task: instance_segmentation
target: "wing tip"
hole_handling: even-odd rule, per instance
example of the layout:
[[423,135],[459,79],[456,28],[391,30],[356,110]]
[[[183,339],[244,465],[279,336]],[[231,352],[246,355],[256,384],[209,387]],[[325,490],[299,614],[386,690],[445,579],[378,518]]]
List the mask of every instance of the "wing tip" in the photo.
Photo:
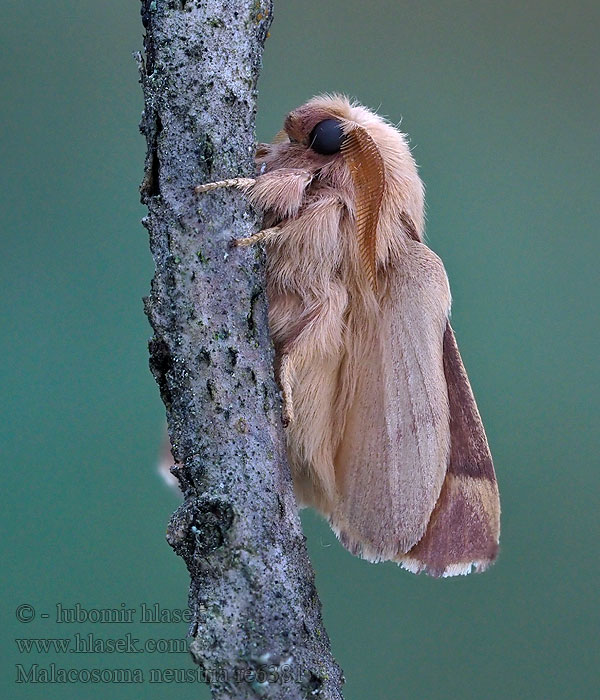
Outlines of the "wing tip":
[[496,561],[498,546],[497,543],[494,551],[490,556],[471,560],[462,560],[446,563],[442,566],[436,566],[431,563],[415,557],[404,555],[399,556],[397,552],[379,550],[372,546],[363,542],[348,534],[348,532],[332,525],[332,529],[343,547],[348,550],[351,554],[371,563],[378,563],[389,561],[396,563],[399,567],[415,575],[424,574],[434,578],[448,578],[468,575],[472,573],[483,573]]
[[[422,573],[435,578],[446,578],[484,572],[495,562],[499,549],[499,529],[488,518],[473,518],[471,513],[462,513],[459,531],[454,532],[447,521],[436,521],[433,532],[428,529],[425,536],[414,546],[396,540],[393,545],[383,543],[379,546],[360,537],[348,527],[346,523],[337,523],[329,519],[330,526],[341,544],[353,555],[373,563],[392,561],[411,573],[416,574]],[[442,525],[442,532],[438,531]]]
[[336,524],[330,519],[329,523],[340,544],[353,555],[372,563],[378,563],[386,561],[394,561],[398,556],[398,548],[388,546],[378,547],[359,538],[343,527]]
[[461,560],[448,563],[441,567],[412,556],[400,555],[396,552],[378,550],[373,546],[360,541],[346,531],[331,524],[332,529],[342,546],[353,555],[372,563],[378,563],[389,561],[396,563],[399,567],[415,575],[424,574],[434,578],[448,578],[468,575],[472,573],[483,573],[496,561],[498,545],[496,545],[495,551],[487,557],[471,560]]
[[413,557],[402,557],[397,559],[396,562],[400,567],[416,575],[423,573],[435,578],[446,578],[458,576],[465,576],[472,573],[481,573],[488,569],[490,565],[494,563],[496,556],[488,558],[469,561],[459,561],[448,564],[443,568],[433,568],[423,561]]

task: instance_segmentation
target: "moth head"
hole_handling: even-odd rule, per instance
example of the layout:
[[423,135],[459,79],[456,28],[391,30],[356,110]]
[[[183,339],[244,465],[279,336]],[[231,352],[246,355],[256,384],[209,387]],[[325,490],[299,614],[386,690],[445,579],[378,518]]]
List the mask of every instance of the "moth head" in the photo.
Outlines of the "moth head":
[[275,138],[273,144],[262,144],[257,151],[257,163],[264,171],[278,168],[300,168],[313,172],[315,185],[333,187],[343,196],[347,194],[355,217],[361,257],[370,282],[374,287],[377,239],[385,236],[386,232],[402,230],[407,236],[418,240],[422,239],[424,224],[424,202],[423,187],[405,135],[394,126],[372,111],[339,95],[323,95],[314,98],[304,105],[292,111],[285,119],[284,128]]

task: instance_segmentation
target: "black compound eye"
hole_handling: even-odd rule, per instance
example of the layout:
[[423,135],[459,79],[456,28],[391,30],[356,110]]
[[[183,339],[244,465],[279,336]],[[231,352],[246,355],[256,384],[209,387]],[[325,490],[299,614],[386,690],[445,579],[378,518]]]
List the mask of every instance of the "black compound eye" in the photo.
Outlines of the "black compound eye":
[[309,147],[321,155],[330,155],[339,152],[345,136],[340,123],[337,119],[327,119],[318,123],[311,132],[309,139]]

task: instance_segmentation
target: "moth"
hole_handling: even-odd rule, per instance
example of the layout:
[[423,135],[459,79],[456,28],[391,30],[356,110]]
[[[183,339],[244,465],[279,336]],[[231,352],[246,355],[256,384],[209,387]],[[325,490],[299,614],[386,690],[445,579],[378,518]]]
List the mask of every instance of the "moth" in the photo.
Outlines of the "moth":
[[374,112],[339,95],[321,95],[290,113],[273,144],[260,144],[256,153],[257,175],[254,179],[238,178],[197,186],[199,193],[226,186],[240,187],[264,216],[264,227],[258,234],[236,242],[243,246],[264,241],[267,259],[266,281],[270,330],[276,351],[276,374],[282,391],[288,455],[298,502],[322,512],[343,545],[354,554],[372,561],[393,560],[412,572],[442,577],[484,570],[497,556],[500,524],[499,494],[487,439],[449,320],[451,296],[442,260],[424,244],[424,189],[405,135]]

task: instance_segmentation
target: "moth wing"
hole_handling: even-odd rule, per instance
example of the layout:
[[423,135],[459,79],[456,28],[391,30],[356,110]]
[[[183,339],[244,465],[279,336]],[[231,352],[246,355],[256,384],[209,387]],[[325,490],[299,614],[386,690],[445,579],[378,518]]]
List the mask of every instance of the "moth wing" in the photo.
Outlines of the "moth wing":
[[497,556],[500,528],[500,503],[493,463],[484,429],[457,345],[453,330],[448,322],[444,335],[444,370],[449,396],[451,445],[449,466],[439,499],[433,512],[425,535],[405,557],[398,558],[401,564],[414,572],[425,571],[436,576],[444,576],[469,573],[472,569],[483,571]]
[[344,545],[352,552],[371,560],[396,559],[407,552],[423,537],[446,475],[450,449],[449,406],[443,364],[443,341],[450,303],[450,296],[446,274],[439,258],[422,243],[407,240],[405,252],[398,263],[387,270],[378,283],[382,295],[378,317],[349,316],[346,332],[346,359],[340,371],[340,414],[346,415],[335,460],[336,484],[339,494],[337,505],[329,521]]

